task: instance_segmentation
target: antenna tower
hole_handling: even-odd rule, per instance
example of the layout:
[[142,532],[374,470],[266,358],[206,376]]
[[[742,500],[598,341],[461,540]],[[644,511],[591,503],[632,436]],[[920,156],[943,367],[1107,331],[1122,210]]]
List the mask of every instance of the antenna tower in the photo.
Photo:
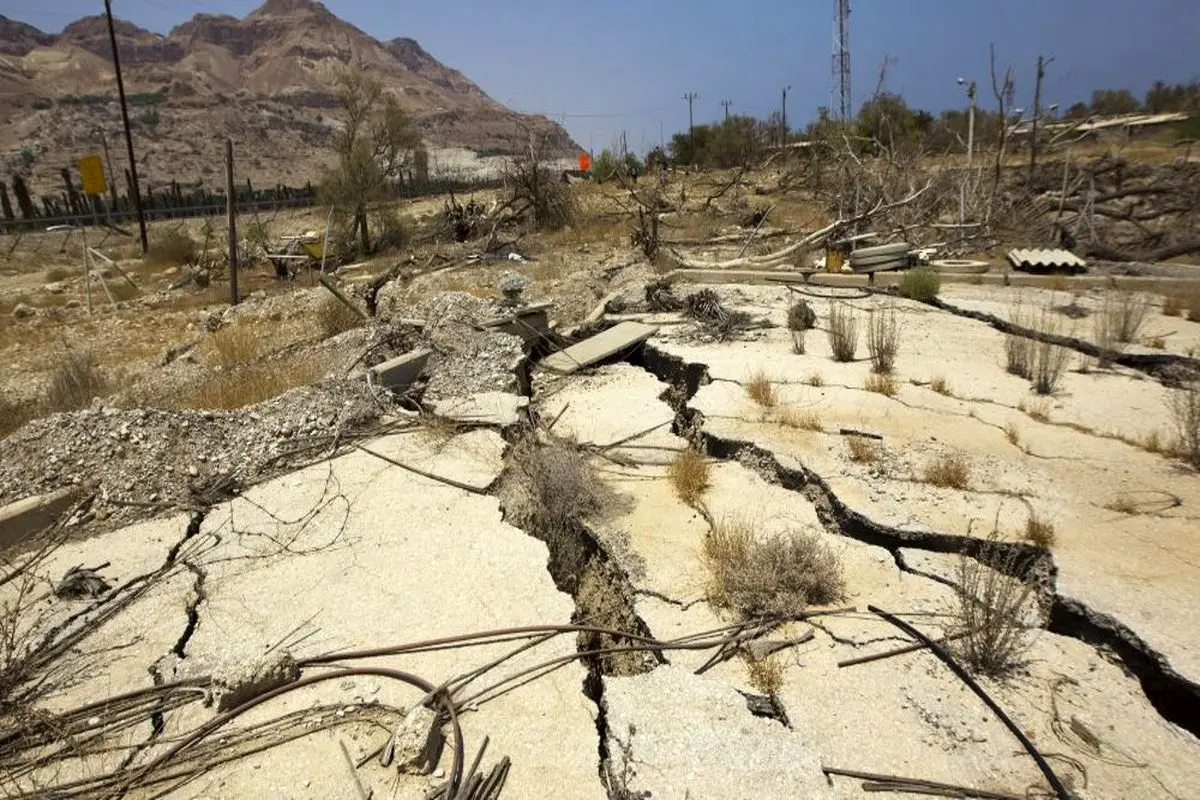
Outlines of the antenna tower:
[[851,70],[849,36],[850,17],[850,0],[834,0],[835,6],[833,49],[832,64],[831,111],[839,120],[844,121],[853,117],[851,105]]

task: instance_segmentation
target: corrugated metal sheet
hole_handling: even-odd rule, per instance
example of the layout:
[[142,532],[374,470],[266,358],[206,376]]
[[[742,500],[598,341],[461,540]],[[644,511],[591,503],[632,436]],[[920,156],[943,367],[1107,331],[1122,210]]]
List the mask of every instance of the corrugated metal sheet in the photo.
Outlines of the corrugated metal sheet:
[[1086,262],[1065,249],[1013,249],[1006,255],[1015,268],[1069,268],[1086,267]]

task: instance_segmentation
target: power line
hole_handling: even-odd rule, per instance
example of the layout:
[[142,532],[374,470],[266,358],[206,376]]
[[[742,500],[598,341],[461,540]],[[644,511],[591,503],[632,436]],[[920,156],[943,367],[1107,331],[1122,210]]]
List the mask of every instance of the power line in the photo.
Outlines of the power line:
[[732,104],[731,100],[726,99],[719,102],[724,108],[724,118],[727,123],[729,120],[729,108]]

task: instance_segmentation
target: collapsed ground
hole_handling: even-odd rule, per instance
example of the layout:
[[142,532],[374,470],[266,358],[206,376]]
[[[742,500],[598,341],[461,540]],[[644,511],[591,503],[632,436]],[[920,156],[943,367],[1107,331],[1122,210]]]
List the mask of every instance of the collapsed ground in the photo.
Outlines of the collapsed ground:
[[[503,781],[505,797],[542,796],[548,784],[580,797],[860,796],[863,782],[901,791],[900,775],[1013,796],[1052,791],[1045,774],[985,705],[926,649],[844,668],[838,663],[914,641],[866,607],[893,611],[931,637],[962,634],[964,583],[1030,588],[1005,627],[1023,643],[1004,677],[976,676],[1075,796],[1186,797],[1195,783],[1197,675],[1193,638],[1196,480],[1170,410],[1186,381],[1200,324],[1163,313],[1179,286],[1134,295],[1145,307],[1141,328],[1121,355],[1172,357],[1185,376],[1098,362],[1079,348],[1045,349],[1064,363],[1050,394],[1005,369],[1017,342],[1051,334],[1095,341],[1107,306],[1125,295],[1070,281],[1042,291],[947,283],[937,297],[942,307],[844,289],[731,284],[704,295],[684,271],[659,284],[656,267],[612,233],[580,243],[582,229],[541,239],[539,262],[488,264],[384,285],[378,322],[292,345],[259,350],[241,332],[247,317],[271,334],[327,304],[323,288],[291,290],[197,322],[193,345],[87,410],[35,421],[4,440],[4,501],[90,479],[50,547],[5,587],[19,641],[32,642],[44,684],[14,684],[30,710],[5,746],[6,791],[29,791],[49,776],[78,796],[127,790],[187,796],[260,792],[316,797],[355,796],[357,784],[407,797],[450,783],[472,797]],[[242,410],[158,411],[125,400],[141,392],[214,398],[190,387],[268,364],[289,370],[320,355],[317,385]],[[528,339],[485,327],[515,310],[500,299],[502,274],[534,273],[516,307],[583,285],[550,315],[578,322],[602,299],[609,312],[567,338],[549,328]],[[538,367],[541,356],[625,319],[658,326],[650,340],[566,377]],[[389,393],[364,373],[387,358],[424,347],[434,352],[418,383]],[[866,349],[875,320],[894,319],[900,347],[892,370],[875,373]],[[529,410],[501,420],[460,404],[485,394],[529,399]],[[783,548],[808,566],[797,575],[762,570],[757,548]],[[861,328],[854,360],[838,361],[829,332],[850,319]],[[207,738],[189,737],[270,687],[280,691]],[[504,631],[466,649],[412,643],[487,630]],[[398,687],[392,668],[452,686],[443,694]],[[62,589],[63,574],[78,564],[108,584],[93,596],[78,575]],[[799,353],[792,311],[802,297],[813,313]],[[430,729],[450,739],[432,765],[420,757]],[[740,242],[689,249],[689,258],[735,256]],[[1022,323],[1029,336],[1008,336],[971,312]],[[459,286],[496,298],[488,303],[436,290]],[[394,758],[365,762],[396,731]],[[1087,308],[1045,320],[1020,309]],[[468,773],[484,736],[490,737],[475,784]],[[102,712],[83,704],[137,689]],[[63,751],[56,731],[72,731],[75,751]],[[467,744],[459,753],[450,708]]]

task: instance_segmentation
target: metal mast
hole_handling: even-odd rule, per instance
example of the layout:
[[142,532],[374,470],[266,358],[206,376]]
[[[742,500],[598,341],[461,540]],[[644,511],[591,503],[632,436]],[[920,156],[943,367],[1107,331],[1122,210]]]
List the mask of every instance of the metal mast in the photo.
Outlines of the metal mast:
[[838,120],[845,121],[854,117],[851,105],[851,69],[849,35],[850,0],[835,0],[834,34],[832,64],[832,92],[831,112]]

